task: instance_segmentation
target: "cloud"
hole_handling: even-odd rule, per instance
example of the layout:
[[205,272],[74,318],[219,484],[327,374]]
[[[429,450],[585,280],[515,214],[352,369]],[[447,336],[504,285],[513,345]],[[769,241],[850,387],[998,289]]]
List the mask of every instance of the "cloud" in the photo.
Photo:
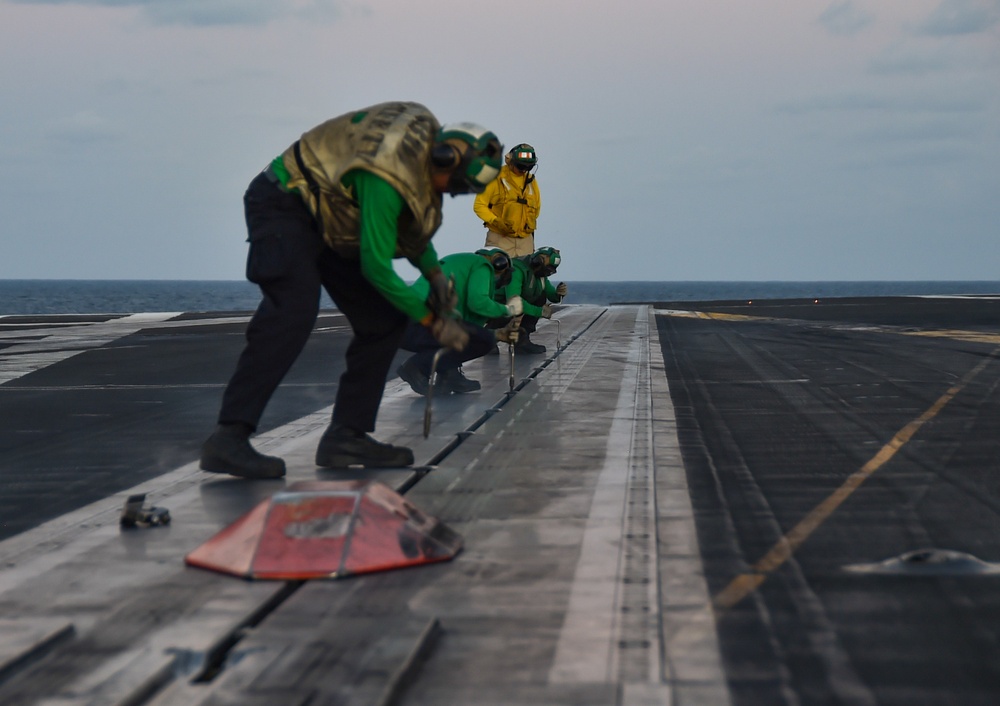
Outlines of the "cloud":
[[778,104],[777,108],[778,112],[795,115],[818,112],[843,111],[900,112],[915,113],[971,113],[985,111],[988,106],[988,99],[981,96],[962,95],[954,93],[932,92],[893,95],[871,92],[851,92],[847,93],[814,96]]
[[855,133],[854,140],[859,143],[876,143],[882,145],[897,143],[904,143],[925,145],[946,143],[970,145],[981,139],[981,131],[977,127],[966,122],[946,119],[930,119],[861,128]]
[[839,0],[829,6],[819,17],[819,24],[832,34],[845,36],[854,35],[872,23],[874,17],[854,6],[852,0]]
[[934,55],[924,52],[899,50],[892,48],[869,60],[868,70],[873,74],[892,75],[912,75],[921,76],[950,69],[950,64],[940,55]]
[[138,9],[147,20],[156,25],[215,26],[241,25],[260,26],[280,19],[293,18],[311,21],[328,21],[339,18],[346,8],[341,0],[9,0],[17,4],[36,5],[64,5],[68,4]]
[[928,45],[915,46],[904,43],[896,43],[886,48],[878,55],[872,58],[868,64],[868,69],[871,74],[882,75],[900,75],[925,76],[934,73],[971,69],[978,70],[987,68],[983,59],[973,51],[954,44],[936,43],[932,46]]
[[109,141],[116,137],[119,132],[106,119],[92,111],[80,111],[74,115],[51,122],[46,128],[45,133],[47,137],[60,141],[76,143],[77,144]]
[[975,158],[975,151],[967,145],[952,146],[947,144],[933,143],[924,145],[911,144],[905,147],[893,148],[878,151],[868,150],[851,151],[843,154],[840,159],[840,163],[844,168],[868,171],[875,168],[906,169],[919,169],[924,170],[958,164]]
[[917,33],[929,36],[944,36],[980,33],[988,30],[1000,21],[1000,0],[944,0],[917,28]]

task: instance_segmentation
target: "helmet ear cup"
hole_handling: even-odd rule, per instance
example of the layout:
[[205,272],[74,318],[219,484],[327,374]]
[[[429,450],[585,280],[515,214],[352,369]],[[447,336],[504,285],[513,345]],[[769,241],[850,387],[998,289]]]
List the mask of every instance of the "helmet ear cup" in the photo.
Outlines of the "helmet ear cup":
[[491,262],[495,275],[495,287],[505,287],[510,283],[512,276],[512,270],[510,257],[507,253],[501,250],[495,250],[491,256]]
[[482,256],[488,259],[492,268],[496,271],[501,271],[510,269],[512,265],[510,256],[503,250],[499,248],[482,248],[475,251],[475,254]]
[[482,248],[474,252],[488,260],[494,273],[494,282],[496,287],[504,287],[510,282],[512,275],[512,264],[510,256],[504,251],[498,248]]
[[431,161],[434,166],[440,168],[453,168],[459,165],[461,161],[462,155],[456,146],[445,142],[439,142],[434,145],[431,152]]

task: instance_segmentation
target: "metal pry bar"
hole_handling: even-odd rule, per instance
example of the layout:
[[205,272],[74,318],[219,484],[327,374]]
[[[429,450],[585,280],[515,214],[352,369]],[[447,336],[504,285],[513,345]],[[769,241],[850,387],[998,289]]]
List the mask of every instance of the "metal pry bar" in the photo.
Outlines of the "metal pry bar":
[[509,389],[513,391],[515,384],[515,353],[514,349],[515,347],[513,343],[508,343],[510,371],[509,380]]
[[[509,342],[509,362],[510,366],[509,389],[512,392],[515,386],[515,342]],[[523,315],[518,315],[513,320],[514,324],[519,328],[523,319]],[[515,341],[519,340],[520,328],[518,331],[518,336],[514,339]]]
[[432,410],[433,390],[436,379],[436,369],[442,355],[447,352],[448,348],[442,347],[435,352],[432,362],[428,383],[424,416],[423,433],[424,438],[428,438],[430,431],[432,420]]

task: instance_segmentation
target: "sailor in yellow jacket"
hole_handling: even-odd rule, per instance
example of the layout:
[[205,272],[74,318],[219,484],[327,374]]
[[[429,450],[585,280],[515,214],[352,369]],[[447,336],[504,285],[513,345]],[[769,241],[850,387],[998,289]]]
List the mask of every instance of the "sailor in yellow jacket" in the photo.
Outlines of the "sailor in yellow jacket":
[[535,253],[534,234],[541,205],[539,186],[536,177],[531,173],[537,164],[537,156],[533,147],[526,143],[520,143],[510,150],[505,157],[506,164],[502,167],[499,175],[474,199],[474,210],[487,229],[486,246],[502,248],[510,257],[526,256]]

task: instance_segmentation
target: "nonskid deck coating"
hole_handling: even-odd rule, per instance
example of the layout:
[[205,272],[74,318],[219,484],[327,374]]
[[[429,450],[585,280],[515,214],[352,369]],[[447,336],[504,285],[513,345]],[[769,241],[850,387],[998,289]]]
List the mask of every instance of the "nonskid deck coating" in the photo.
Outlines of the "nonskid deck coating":
[[[623,511],[628,483],[650,485],[653,457],[649,360],[650,316],[648,308],[564,307],[558,323],[544,321],[536,338],[550,347],[549,355],[517,358],[518,390],[509,392],[506,355],[466,366],[466,374],[484,379],[483,393],[435,400],[431,438],[418,437],[424,402],[397,380],[389,384],[379,423],[380,438],[413,445],[419,465],[452,450],[406,496],[466,535],[466,550],[451,564],[302,586],[250,583],[182,567],[183,554],[284,484],[242,481],[200,473],[191,463],[8,540],[2,547],[8,566],[0,585],[4,615],[18,615],[19,633],[36,634],[38,661],[11,668],[0,694],[12,703],[45,697],[70,704],[142,700],[146,703],[252,702],[286,703],[309,691],[346,703],[367,703],[394,683],[392,675],[428,634],[435,645],[420,674],[455,659],[479,661],[449,678],[417,679],[406,692],[418,704],[420,688],[434,693],[430,702],[466,703],[469,690],[481,692],[479,702],[509,703],[516,693],[523,703],[602,703],[622,692],[659,703],[670,699],[653,580],[643,584],[644,625],[622,625],[618,573],[631,569],[606,555],[607,542],[618,543],[623,522],[650,532],[657,512],[649,509],[638,524]],[[292,481],[299,477],[330,479],[347,475],[314,469],[310,457],[330,415],[327,408],[294,420],[255,439],[260,449],[286,457]],[[122,534],[115,523],[122,495],[146,490],[151,501],[171,509],[171,526]],[[191,683],[228,640],[226,664],[210,681]],[[526,613],[524,595],[547,596],[541,616]],[[408,471],[376,476],[400,487],[413,482]],[[641,667],[629,666],[628,652],[632,643],[645,645]],[[8,662],[25,655],[24,638],[6,647]],[[632,407],[638,395],[647,408],[635,433]],[[642,575],[654,574],[650,538]],[[102,665],[94,662],[95,643],[110,653]],[[587,622],[596,606],[605,617],[596,629]],[[53,639],[52,614],[63,618],[54,626],[72,634]],[[258,625],[253,613],[281,600]],[[613,657],[614,664],[594,673],[580,657],[600,666]],[[638,435],[644,444],[639,460],[630,464]],[[482,496],[469,488],[488,481],[492,489]],[[583,535],[591,537],[589,550],[574,552]],[[20,376],[18,385],[31,388],[29,376]],[[716,652],[716,685],[722,689]],[[469,498],[485,498],[470,510]],[[457,591],[457,576],[468,585]]]
[[[927,543],[998,559],[996,484],[996,302],[898,299],[561,307],[558,356],[554,323],[543,321],[538,339],[549,346],[549,356],[518,359],[518,393],[508,396],[505,355],[468,365],[466,373],[485,382],[483,394],[436,400],[432,438],[419,436],[424,403],[396,380],[389,384],[378,436],[415,446],[419,463],[441,462],[406,492],[409,499],[466,535],[466,551],[451,563],[340,581],[301,585],[250,583],[182,567],[182,555],[281,485],[209,477],[188,464],[152,475],[143,486],[176,517],[171,527],[121,535],[115,522],[124,491],[0,543],[6,569],[0,572],[0,697],[6,703],[448,703],[631,704],[994,703],[998,697],[995,577],[860,576],[842,567],[885,559]],[[192,377],[176,354],[168,371],[155,365],[157,350],[181,351],[200,362],[200,347],[238,347],[239,316],[220,321],[167,318],[95,350],[146,373],[152,389],[169,377],[164,406],[180,388],[202,417],[210,414],[225,378],[219,367]],[[344,328],[329,314],[277,415],[286,420],[257,440],[264,449],[286,456],[294,477],[332,479],[336,475],[311,467],[311,454],[330,410],[297,414],[315,398],[332,399],[330,352],[343,349]],[[97,358],[80,355],[0,384],[0,400],[21,404],[29,395],[93,394]],[[105,386],[113,399],[137,384],[116,378]],[[406,474],[380,477],[409,487]],[[4,456],[26,459],[23,445]]]

